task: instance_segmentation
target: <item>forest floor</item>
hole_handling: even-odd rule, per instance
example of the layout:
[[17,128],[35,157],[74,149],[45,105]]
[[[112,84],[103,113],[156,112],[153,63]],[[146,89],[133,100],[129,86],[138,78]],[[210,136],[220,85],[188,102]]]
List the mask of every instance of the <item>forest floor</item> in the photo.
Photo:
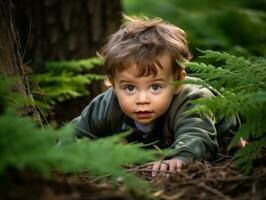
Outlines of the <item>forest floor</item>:
[[[177,173],[162,173],[153,179],[149,170],[144,168],[136,168],[131,170],[139,176],[148,181],[154,186],[155,190],[152,196],[156,199],[162,200],[189,199],[202,199],[206,200],[233,199],[259,200],[266,199],[266,154],[255,166],[252,172],[249,176],[245,176],[239,172],[235,166],[229,153],[225,154],[221,151],[215,160],[211,162],[201,162],[197,161],[183,168],[181,172]],[[49,200],[123,200],[146,199],[131,192],[126,192],[120,183],[115,187],[110,185],[107,181],[99,182],[85,174],[75,175],[69,175],[56,173],[49,179],[43,179],[38,176],[24,172],[12,173],[5,179],[0,181],[0,199],[6,200],[11,199],[21,199],[34,200],[38,199]]]

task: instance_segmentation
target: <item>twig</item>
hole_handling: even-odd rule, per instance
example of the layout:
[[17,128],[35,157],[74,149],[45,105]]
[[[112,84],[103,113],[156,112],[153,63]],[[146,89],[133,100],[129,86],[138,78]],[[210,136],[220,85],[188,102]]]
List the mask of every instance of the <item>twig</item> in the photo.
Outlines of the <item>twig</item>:
[[129,172],[155,172],[162,173],[171,174],[175,174],[178,172],[172,172],[165,170],[159,170],[145,169],[139,169],[136,168],[127,170]]
[[230,200],[232,199],[230,197],[215,189],[209,186],[202,182],[201,183],[197,185],[197,186],[202,188],[214,194],[215,194],[223,199]]
[[178,174],[182,175],[184,177],[189,180],[191,180],[195,175],[195,173],[191,174],[190,176],[185,173],[184,174],[182,171],[178,172]]
[[188,180],[182,184],[194,184],[200,182],[210,182],[208,181],[215,182],[229,182],[246,181],[250,181],[257,180],[255,181],[262,180],[266,180],[266,176],[252,176],[254,177],[250,176],[252,177],[233,177],[224,179],[216,178],[218,179],[212,178],[201,178]]
[[171,196],[169,196],[165,194],[160,195],[159,197],[165,200],[173,200],[180,199],[183,195],[184,197],[185,191],[181,191],[181,192],[175,194]]
[[226,163],[225,164],[223,168],[227,168],[231,163],[232,165],[233,160],[230,160]]
[[136,169],[147,168],[147,167],[152,165],[152,163],[144,163],[146,164],[136,166],[136,167],[128,169],[127,171],[129,172],[133,171],[133,173]]
[[22,55],[23,60],[25,57],[26,51],[28,47],[30,39],[31,32],[32,28],[32,19],[30,15],[29,16],[29,34],[28,32],[26,41]]
[[232,156],[225,155],[220,153],[218,153],[218,157],[219,155],[220,157],[212,162],[213,163],[218,163],[223,160],[226,159],[226,160],[231,159],[232,159]]
[[261,180],[266,180],[266,176],[264,175],[262,176],[256,176],[242,177],[244,176],[239,177],[235,177],[227,178],[223,180],[221,180],[217,179],[220,181],[230,182],[239,181],[254,180],[259,180],[263,179]]
[[163,153],[161,149],[156,145],[154,143],[153,147],[154,145],[154,148],[158,150],[161,155],[163,155]]
[[109,173],[104,175],[103,175],[96,178],[90,181],[90,183],[94,183],[100,180],[108,177],[112,175]]
[[232,158],[232,156],[225,155],[220,153],[218,153],[218,156],[220,156],[224,158]]

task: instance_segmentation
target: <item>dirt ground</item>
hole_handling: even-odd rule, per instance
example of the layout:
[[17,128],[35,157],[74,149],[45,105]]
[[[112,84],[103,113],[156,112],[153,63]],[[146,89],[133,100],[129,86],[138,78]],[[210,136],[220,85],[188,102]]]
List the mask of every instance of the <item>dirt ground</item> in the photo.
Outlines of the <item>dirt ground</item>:
[[[215,200],[224,199],[259,200],[266,199],[266,156],[260,161],[249,176],[242,175],[234,166],[231,155],[220,153],[215,161],[211,162],[201,162],[197,161],[187,166],[179,173],[162,173],[155,178],[151,178],[151,173],[148,169],[138,166],[130,169],[131,172],[135,173],[139,176],[148,181],[157,189],[152,196],[158,200],[193,199]],[[125,192],[121,186],[113,187],[106,182],[98,182],[86,175],[70,175],[54,173],[52,178],[46,180],[34,175],[25,172],[15,173],[11,172],[5,179],[0,181],[0,199],[6,200],[11,199],[15,200],[20,199],[34,200],[38,199],[47,200],[122,200],[145,199],[129,192]]]

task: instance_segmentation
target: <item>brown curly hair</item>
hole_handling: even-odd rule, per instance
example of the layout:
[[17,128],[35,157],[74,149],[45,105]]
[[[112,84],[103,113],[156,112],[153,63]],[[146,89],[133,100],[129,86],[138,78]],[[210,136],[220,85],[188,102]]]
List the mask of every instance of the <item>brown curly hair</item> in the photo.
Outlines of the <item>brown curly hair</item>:
[[169,55],[172,63],[173,73],[177,74],[178,78],[179,73],[184,70],[180,63],[190,60],[192,56],[189,50],[185,33],[182,29],[159,18],[150,19],[146,18],[124,16],[125,20],[118,31],[111,35],[107,43],[103,48],[101,54],[104,61],[104,68],[107,76],[112,83],[114,79],[116,71],[122,71],[133,64],[137,66],[137,76],[143,76],[156,75],[158,72],[158,67],[163,68],[159,61],[160,56],[165,55]]

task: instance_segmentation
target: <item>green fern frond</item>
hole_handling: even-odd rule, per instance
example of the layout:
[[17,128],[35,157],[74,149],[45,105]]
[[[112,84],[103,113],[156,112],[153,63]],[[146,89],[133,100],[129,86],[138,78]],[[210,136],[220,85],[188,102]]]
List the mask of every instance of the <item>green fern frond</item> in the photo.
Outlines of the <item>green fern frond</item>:
[[50,62],[46,63],[46,67],[47,71],[51,72],[55,74],[61,73],[62,71],[71,72],[76,72],[74,73],[80,72],[85,70],[89,70],[95,67],[95,66],[99,66],[102,65],[102,61],[100,58],[96,57],[92,57],[92,58],[78,60],[66,61],[62,61]]
[[29,97],[25,95],[20,91],[18,91],[18,84],[20,81],[21,80],[17,77],[7,77],[0,75],[0,111],[2,108],[9,107],[13,107],[14,109],[18,109],[23,107],[32,106],[34,105],[34,101]]
[[244,173],[248,173],[252,169],[253,161],[259,157],[262,150],[266,145],[266,125],[265,121],[266,117],[266,60],[262,58],[256,58],[246,59],[242,57],[238,57],[225,53],[208,50],[206,51],[200,51],[205,54],[202,57],[208,62],[213,63],[212,60],[220,62],[212,64],[198,63],[188,63],[188,67],[192,74],[203,79],[202,83],[196,83],[205,86],[208,84],[213,87],[218,95],[211,99],[205,99],[194,101],[198,106],[193,110],[206,113],[212,111],[216,115],[218,119],[224,116],[229,117],[238,114],[242,117],[242,126],[232,139],[228,147],[229,149],[239,142],[240,137],[246,139],[250,142],[245,148],[238,151],[235,157],[237,164]]
[[252,169],[254,160],[256,160],[262,158],[261,149],[266,148],[266,137],[264,137],[257,141],[253,141],[253,142],[248,144],[246,147],[241,149],[237,151],[236,155],[234,156],[234,160],[236,164],[242,171],[245,175],[248,175]]
[[[133,174],[129,174],[122,166],[126,164],[132,164],[150,161],[155,159],[155,152],[153,151],[140,148],[140,144],[129,144],[125,145],[120,142],[126,134],[120,134],[106,138],[102,138],[96,141],[83,139],[76,142],[73,136],[73,128],[70,124],[58,129],[54,129],[50,127],[39,128],[33,121],[33,120],[27,117],[17,117],[14,112],[8,110],[0,116],[0,176],[3,176],[10,167],[19,171],[25,169],[37,172],[48,178],[52,170],[56,170],[63,173],[78,173],[86,171],[90,175],[102,176],[108,173],[114,182],[118,177],[122,177],[127,187],[142,195],[147,195],[146,191],[151,191],[151,186],[146,182],[137,178]],[[129,181],[134,181],[133,183]]]
[[262,89],[260,88],[266,89],[266,77],[261,75],[265,73],[266,67],[265,59],[261,58],[256,58],[246,59],[242,57],[238,57],[225,53],[216,52],[216,51],[207,50],[202,52],[207,54],[200,57],[207,59],[213,59],[217,61],[224,61],[224,64],[220,64],[216,67],[212,66],[218,70],[211,72],[215,73],[219,73],[220,68],[224,73],[230,71],[230,74],[220,74],[221,76],[224,75],[223,79],[225,83],[227,88],[229,87],[233,88],[233,86],[239,88],[245,86],[245,90],[246,89],[251,87],[252,91]]
[[237,66],[239,67],[247,65],[250,65],[251,63],[243,57],[237,57],[233,55],[229,54],[225,52],[221,52],[209,50],[199,50],[200,52],[204,54],[205,55],[200,56],[201,58],[212,59],[216,60],[217,61],[225,61],[225,62],[228,66],[228,67],[232,66],[232,63]]
[[[103,62],[98,58],[91,58],[87,59],[73,61],[65,61],[51,62],[47,63],[46,68],[47,73],[38,74],[33,76],[32,79],[33,81],[38,83],[38,84],[41,89],[41,93],[39,88],[36,89],[39,91],[32,90],[36,97],[35,99],[40,102],[44,100],[43,104],[52,105],[59,101],[60,102],[89,94],[87,87],[90,84],[94,81],[99,80],[103,80],[106,76],[91,73],[87,70],[89,70],[96,66],[99,66]],[[39,97],[38,94],[42,95],[42,93],[47,97],[43,99],[40,95]]]

